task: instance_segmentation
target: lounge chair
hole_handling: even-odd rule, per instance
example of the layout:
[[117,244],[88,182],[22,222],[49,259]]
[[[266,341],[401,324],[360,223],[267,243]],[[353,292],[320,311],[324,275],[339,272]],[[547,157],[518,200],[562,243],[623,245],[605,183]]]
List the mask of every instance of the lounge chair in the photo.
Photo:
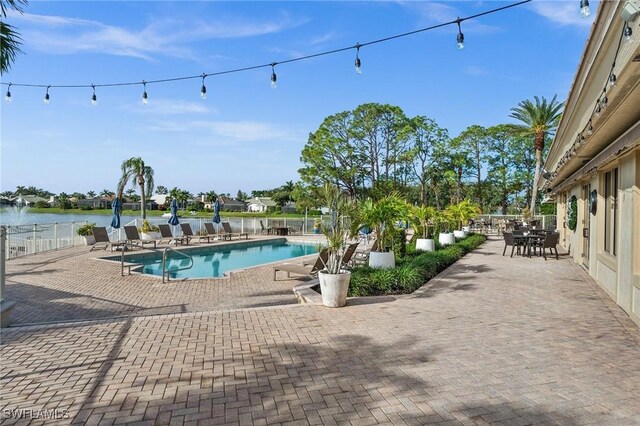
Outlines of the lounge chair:
[[220,236],[215,228],[213,223],[211,222],[205,222],[204,225],[206,231],[208,236],[211,238],[217,238]]
[[[351,261],[353,256],[356,252],[356,249],[359,244],[359,242],[358,242],[348,245],[342,257],[341,262],[341,267],[344,268],[349,268],[352,266]],[[314,264],[310,262],[306,262],[308,263],[303,263],[303,265],[308,266]]]
[[158,239],[145,240],[141,239],[136,226],[124,226],[126,237],[126,242],[131,248],[134,245],[139,245],[142,249],[146,245],[151,245],[152,243],[154,250],[157,246]]
[[299,274],[304,276],[315,277],[320,270],[324,269],[328,259],[328,250],[325,248],[319,253],[317,258],[313,265],[296,264],[290,263],[286,263],[279,265],[273,267],[274,273],[274,281],[278,280],[277,279],[277,271],[286,271],[288,279],[290,277],[290,273],[294,273]]
[[126,245],[126,241],[118,241],[114,242],[110,241],[108,234],[105,227],[93,227],[92,230],[95,241],[94,245],[91,247],[90,251],[99,248],[104,249],[111,248],[112,252],[115,246],[117,248],[119,247],[121,248]]
[[230,224],[227,222],[222,222],[222,226],[224,232],[219,234],[224,240],[230,240],[235,236],[236,236],[240,239],[243,235],[247,240],[248,238],[248,234],[249,233],[245,232],[234,233],[231,228]]
[[186,237],[180,236],[174,236],[171,230],[171,227],[167,224],[160,224],[159,227],[161,235],[161,241],[168,240],[168,244],[171,244],[172,242],[177,245],[178,243],[183,244]]
[[370,247],[363,250],[356,250],[353,254],[351,261],[352,265],[362,264],[366,264],[369,258],[370,251],[379,251],[379,243],[377,239],[375,239]]
[[193,232],[191,227],[189,223],[180,223],[181,227],[184,238],[186,238],[188,244],[191,239],[198,238],[199,242],[202,242],[202,240],[206,239],[209,244],[211,237],[212,236],[206,235],[195,235]]
[[265,227],[262,220],[259,221],[261,228],[261,234],[264,235],[270,235],[272,232],[272,228],[270,227]]

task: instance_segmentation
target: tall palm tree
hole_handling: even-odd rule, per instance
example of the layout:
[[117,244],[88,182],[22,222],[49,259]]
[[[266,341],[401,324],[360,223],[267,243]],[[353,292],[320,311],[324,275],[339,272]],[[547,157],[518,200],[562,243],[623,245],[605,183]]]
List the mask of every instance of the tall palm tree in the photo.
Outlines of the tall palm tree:
[[562,114],[562,110],[564,106],[564,102],[558,102],[555,94],[553,98],[549,103],[543,96],[541,101],[537,96],[534,96],[535,104],[528,100],[521,101],[517,107],[511,109],[510,117],[514,118],[525,124],[515,126],[517,133],[531,135],[534,137],[534,144],[536,159],[533,187],[532,191],[530,208],[531,214],[535,214],[535,210],[537,194],[537,183],[539,178],[541,165],[541,158],[544,148],[547,135],[551,135],[555,132]]
[[2,48],[0,50],[0,75],[8,71],[14,61],[17,54],[21,52],[20,46],[21,42],[21,38],[19,34],[12,26],[5,23],[5,19],[7,16],[7,10],[12,9],[22,13],[22,5],[27,5],[27,0],[0,0],[0,13],[2,17],[0,21],[0,36]]
[[154,186],[154,172],[152,168],[146,165],[143,159],[139,157],[133,157],[124,161],[121,166],[122,175],[118,184],[118,198],[121,199],[126,186],[129,181],[134,185],[138,185],[140,189],[141,215],[142,219],[146,219],[146,194],[152,194]]

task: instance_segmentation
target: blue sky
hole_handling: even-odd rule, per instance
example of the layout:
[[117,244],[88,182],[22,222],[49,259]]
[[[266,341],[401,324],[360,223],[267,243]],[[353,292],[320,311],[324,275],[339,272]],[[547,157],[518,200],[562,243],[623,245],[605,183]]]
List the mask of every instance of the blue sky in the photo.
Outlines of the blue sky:
[[[142,85],[95,89],[99,104],[91,105],[91,88],[51,88],[49,105],[43,104],[44,88],[11,87],[13,103],[1,102],[2,191],[29,184],[56,192],[115,190],[123,160],[139,155],[154,169],[156,185],[185,189],[194,193],[210,191],[235,193],[279,186],[288,180],[298,181],[299,155],[310,133],[316,130],[326,116],[372,101],[400,106],[408,116],[425,115],[455,136],[472,124],[487,126],[508,122],[510,109],[522,100],[538,95],[566,99],[597,8],[592,0],[592,16],[580,18],[577,0],[565,1],[538,1],[462,23],[466,48],[456,49],[457,28],[451,26],[361,48],[362,75],[354,72],[355,50],[277,66],[278,88],[270,88],[270,67],[206,79],[207,100],[199,98],[201,79],[147,85],[149,104],[141,103]],[[365,42],[464,17],[509,4],[495,1],[420,2],[416,1],[362,2],[217,2],[123,1],[101,2],[31,1],[22,16],[13,14],[6,21],[18,27],[24,40],[23,52],[1,82],[55,85],[82,85],[133,82],[197,75],[270,63]]]

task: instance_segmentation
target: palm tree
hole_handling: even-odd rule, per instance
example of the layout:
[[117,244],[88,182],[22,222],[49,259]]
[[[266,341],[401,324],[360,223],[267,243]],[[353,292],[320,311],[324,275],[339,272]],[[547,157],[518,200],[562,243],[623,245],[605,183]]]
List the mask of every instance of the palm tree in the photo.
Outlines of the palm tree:
[[140,188],[141,216],[143,220],[146,219],[146,194],[152,194],[154,186],[154,170],[149,166],[145,165],[144,160],[139,157],[133,157],[124,161],[121,166],[122,175],[118,184],[118,198],[121,199],[126,185],[130,180],[133,186],[137,184]]
[[8,71],[14,61],[17,54],[21,52],[20,46],[21,42],[21,38],[19,34],[12,26],[5,23],[5,19],[7,16],[7,10],[10,8],[21,13],[23,12],[21,5],[27,5],[27,0],[0,0],[0,13],[3,19],[0,22],[0,37],[2,40],[2,48],[0,51],[0,75]]
[[539,178],[541,163],[541,158],[544,148],[547,135],[552,135],[555,131],[558,125],[562,112],[564,106],[564,102],[558,102],[555,94],[553,98],[549,103],[543,96],[541,101],[537,96],[534,96],[535,104],[528,100],[521,101],[517,107],[511,109],[510,117],[514,118],[525,124],[515,126],[517,133],[530,135],[534,136],[534,145],[536,157],[536,162],[531,200],[530,209],[531,213],[535,215],[535,210],[537,194],[537,183]]
[[86,194],[88,198],[92,198],[91,199],[96,197],[96,192],[91,190],[86,193]]
[[111,197],[116,194],[112,191],[108,189],[104,189],[100,192],[100,196],[103,197],[107,197],[107,198]]

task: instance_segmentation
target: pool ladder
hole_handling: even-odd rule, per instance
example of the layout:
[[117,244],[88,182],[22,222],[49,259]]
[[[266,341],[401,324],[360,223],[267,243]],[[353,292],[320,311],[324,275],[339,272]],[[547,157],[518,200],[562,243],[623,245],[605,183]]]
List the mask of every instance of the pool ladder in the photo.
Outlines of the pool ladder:
[[[165,283],[165,275],[167,283],[170,279],[170,272],[175,272],[190,269],[193,267],[193,257],[181,252],[168,247],[163,250],[162,261],[162,282]],[[188,260],[190,265],[184,267],[176,268],[178,269],[166,270],[167,256],[168,252],[173,252]]]

